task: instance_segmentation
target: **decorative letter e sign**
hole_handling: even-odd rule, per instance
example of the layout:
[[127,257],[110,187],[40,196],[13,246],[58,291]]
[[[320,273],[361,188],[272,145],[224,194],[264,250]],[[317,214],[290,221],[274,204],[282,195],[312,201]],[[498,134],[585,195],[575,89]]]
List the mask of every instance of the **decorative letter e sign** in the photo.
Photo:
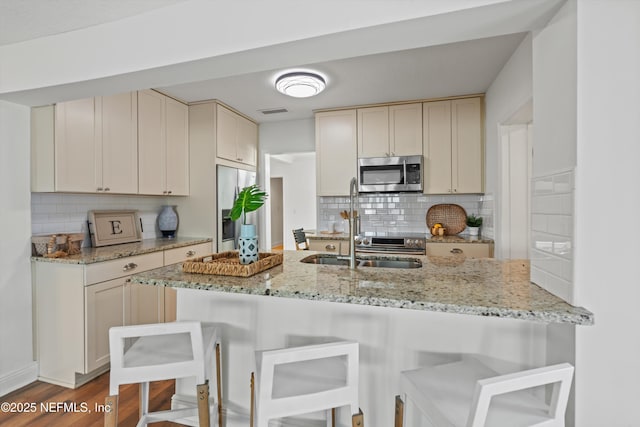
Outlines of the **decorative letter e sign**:
[[130,211],[89,211],[89,229],[94,247],[134,242],[140,241],[141,237],[138,214],[136,210]]

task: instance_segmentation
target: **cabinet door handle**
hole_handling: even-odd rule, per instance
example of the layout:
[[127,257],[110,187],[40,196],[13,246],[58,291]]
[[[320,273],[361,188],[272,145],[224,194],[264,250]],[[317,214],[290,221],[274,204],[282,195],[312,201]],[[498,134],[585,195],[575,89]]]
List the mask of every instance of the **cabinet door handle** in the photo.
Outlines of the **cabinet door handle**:
[[460,254],[463,253],[463,250],[459,248],[455,248],[451,249],[450,253],[456,254]]
[[242,162],[243,160],[243,158],[237,158],[237,162],[238,161]]
[[131,263],[125,264],[123,267],[123,271],[129,271],[134,269],[138,267],[138,265],[132,262]]
[[189,257],[196,255],[196,251],[192,250],[190,250],[185,254]]
[[99,192],[104,190],[103,189],[102,187],[101,187],[99,187],[95,190]]
[[328,250],[336,250],[336,246],[333,244],[329,244],[325,246],[325,249]]
[[172,194],[172,192],[173,191],[169,190],[168,189],[167,194]]
[[104,191],[110,191],[110,189],[111,188],[108,187],[104,188]]

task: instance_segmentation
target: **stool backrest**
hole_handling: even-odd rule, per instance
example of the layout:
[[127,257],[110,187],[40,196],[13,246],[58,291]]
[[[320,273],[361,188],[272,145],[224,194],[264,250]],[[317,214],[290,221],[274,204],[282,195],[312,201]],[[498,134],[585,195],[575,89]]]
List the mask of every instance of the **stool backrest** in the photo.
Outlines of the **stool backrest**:
[[296,229],[292,230],[295,242],[296,250],[307,250],[308,248],[308,243],[306,237],[306,235],[302,227],[298,229]]
[[564,426],[564,418],[574,370],[573,366],[567,363],[553,365],[484,379],[477,382],[467,423],[467,427],[484,427],[492,397],[498,395],[548,384],[553,384],[553,390],[549,407],[549,416],[553,421],[543,424],[547,426]]
[[110,383],[110,395],[118,395],[118,385],[123,384],[136,383],[194,376],[197,380],[197,384],[205,383],[205,370],[202,327],[200,322],[194,321],[112,327],[109,331],[110,359],[111,364]]
[[[330,343],[267,351],[257,352],[257,362],[261,364],[260,373],[258,380],[258,401],[262,411],[268,412],[269,418],[276,418],[291,415],[293,407],[297,413],[308,413],[317,411],[321,408],[329,408],[350,405],[352,414],[359,413],[358,396],[359,366],[359,346],[357,342],[349,341],[339,341]],[[292,396],[287,396],[275,387],[274,374],[278,372],[279,366],[308,361],[317,361],[321,359],[345,359],[342,372],[337,373],[326,371],[309,373],[318,377],[329,376],[339,374],[340,385],[334,387]],[[300,376],[304,378],[304,371]]]

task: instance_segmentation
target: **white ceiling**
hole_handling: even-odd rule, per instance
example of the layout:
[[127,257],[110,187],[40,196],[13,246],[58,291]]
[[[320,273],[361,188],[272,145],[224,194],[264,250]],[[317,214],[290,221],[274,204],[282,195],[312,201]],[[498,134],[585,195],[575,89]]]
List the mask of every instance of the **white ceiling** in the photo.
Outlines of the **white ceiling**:
[[[394,101],[432,98],[485,92],[524,37],[523,29],[514,26],[513,30],[499,36],[356,57],[311,64],[302,64],[296,69],[314,69],[327,76],[328,89],[316,97],[303,99],[289,98],[275,91],[273,84],[278,74],[292,69],[282,68],[247,73],[237,72],[230,76],[181,84],[155,87],[165,93],[187,102],[211,99],[218,99],[260,122],[300,119],[313,117],[313,110],[319,109]],[[154,9],[185,1],[178,0],[0,0],[0,45],[56,34],[122,19]],[[543,17],[559,0],[538,0],[549,5],[539,14]],[[260,110],[286,108],[288,113],[265,115]],[[276,64],[271,57],[269,64]],[[514,1],[508,7],[514,8]]]
[[[274,88],[275,78],[284,71],[281,69],[159,88],[162,92],[188,102],[210,99],[219,99],[260,122],[309,118],[315,109],[338,107],[479,93],[484,93],[525,35],[519,33],[510,35],[437,46],[372,55],[303,66],[298,69],[317,71],[327,77],[327,89],[315,97],[302,99],[292,98],[278,93]],[[265,115],[260,110],[286,108],[289,112]]]
[[181,2],[186,0],[0,0],[0,46],[80,29],[109,22],[115,21],[151,10]]

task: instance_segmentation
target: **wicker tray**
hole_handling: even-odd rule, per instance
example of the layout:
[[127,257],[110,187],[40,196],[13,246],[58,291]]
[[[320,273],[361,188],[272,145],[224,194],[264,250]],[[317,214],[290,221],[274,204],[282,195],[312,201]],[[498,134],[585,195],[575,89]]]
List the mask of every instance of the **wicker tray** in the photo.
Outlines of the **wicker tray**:
[[445,229],[445,235],[454,235],[463,231],[466,227],[466,211],[461,206],[454,204],[439,204],[431,207],[427,212],[426,219],[426,223],[429,230],[437,223],[442,224]]
[[284,261],[282,253],[259,253],[259,260],[251,264],[245,265],[240,264],[237,250],[219,253],[204,256],[182,263],[182,271],[191,273],[221,275],[243,277],[247,277],[251,276],[280,264]]

